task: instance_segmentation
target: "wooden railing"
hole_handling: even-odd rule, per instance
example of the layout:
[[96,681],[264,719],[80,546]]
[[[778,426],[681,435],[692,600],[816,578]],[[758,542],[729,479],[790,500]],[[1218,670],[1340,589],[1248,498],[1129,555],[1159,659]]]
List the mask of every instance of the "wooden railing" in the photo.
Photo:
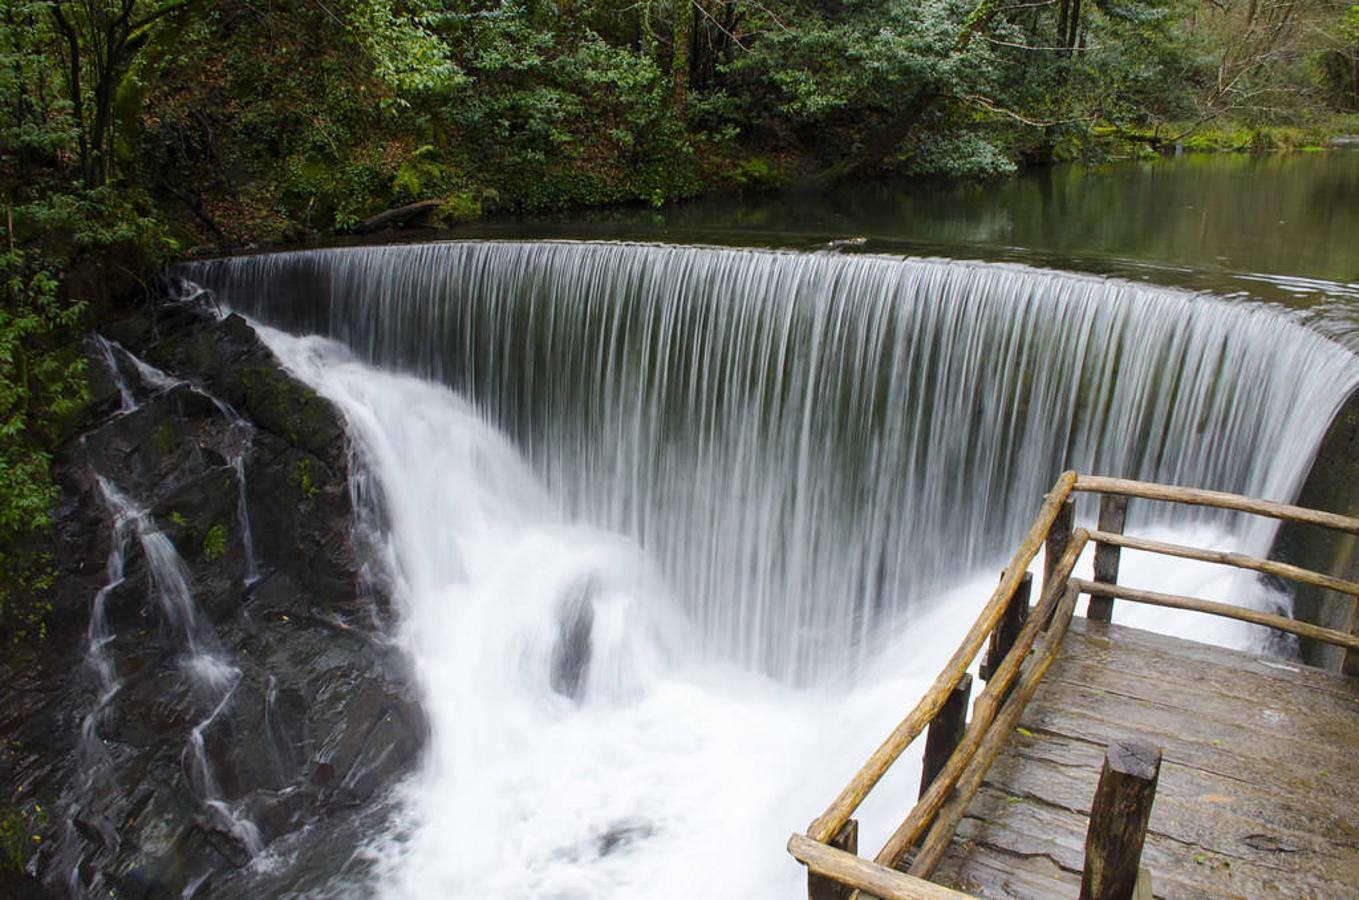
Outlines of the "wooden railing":
[[[1210,506],[1359,534],[1359,519],[1226,493],[1065,472],[1059,477],[978,617],[931,686],[820,816],[788,842],[788,851],[809,869],[809,895],[816,900],[853,897],[859,891],[884,900],[961,896],[929,881],[993,761],[1000,753],[1057,654],[1081,593],[1090,594],[1089,619],[1110,622],[1115,598],[1235,618],[1359,651],[1359,636],[1227,604],[1117,585],[1121,549],[1143,551],[1237,567],[1359,596],[1359,584],[1279,562],[1125,536],[1123,530],[1129,498]],[[919,800],[872,860],[858,856],[858,824],[852,817],[867,795],[921,733],[927,733]],[[1100,494],[1098,527],[1090,531],[1074,526],[1073,491]],[[987,685],[973,705],[971,721],[965,720],[971,679],[967,672],[985,643],[988,647],[978,670]],[[1041,548],[1045,549],[1044,575],[1037,604],[1029,606],[1032,578],[1027,570]],[[1071,577],[1078,559],[1089,542],[1096,542],[1093,581]]]
[[1286,617],[1201,599],[1142,590],[1117,584],[1120,553],[1123,548],[1247,569],[1359,597],[1359,584],[1295,566],[1238,553],[1205,550],[1164,542],[1129,537],[1122,534],[1129,498],[1208,506],[1359,534],[1359,519],[1222,492],[1154,484],[1133,480],[1079,475],[1074,490],[1101,494],[1098,527],[1088,534],[1097,543],[1093,580],[1072,579],[1080,591],[1091,596],[1088,619],[1110,622],[1114,598],[1166,607],[1203,612],[1255,624],[1359,651],[1359,636],[1321,627]]

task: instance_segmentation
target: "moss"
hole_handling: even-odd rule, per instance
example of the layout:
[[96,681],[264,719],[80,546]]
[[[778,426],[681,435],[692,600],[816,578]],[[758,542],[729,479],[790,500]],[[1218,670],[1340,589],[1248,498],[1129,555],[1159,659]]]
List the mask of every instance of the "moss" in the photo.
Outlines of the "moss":
[[261,363],[237,367],[229,376],[228,391],[230,399],[243,403],[246,410],[258,425],[286,438],[289,442],[318,456],[326,457],[342,433],[336,414],[329,404],[313,391],[271,365]]
[[209,375],[219,370],[221,366],[220,354],[215,335],[208,329],[200,329],[178,334],[150,348],[147,355],[150,362],[160,368],[189,370]]
[[48,820],[46,811],[41,804],[35,803],[26,810],[15,806],[8,802],[0,801],[0,873],[8,871],[22,871],[26,861],[38,848],[42,840],[40,832],[46,827]]
[[317,495],[318,489],[312,480],[311,465],[311,460],[304,457],[297,464],[295,468],[295,483],[304,501],[310,501]]
[[156,449],[163,456],[167,456],[175,452],[180,446],[182,442],[182,434],[169,422],[163,422],[155,429],[154,438]]
[[219,523],[214,525],[209,529],[202,542],[202,555],[205,560],[211,562],[223,556],[227,547],[227,530],[223,524]]
[[472,221],[481,217],[483,212],[481,201],[470,191],[456,191],[446,197],[438,212],[440,221],[449,225]]
[[[1335,117],[1329,120],[1301,125],[1248,125],[1226,121],[1196,128],[1194,132],[1180,139],[1182,148],[1189,152],[1268,152],[1287,151],[1318,152],[1323,151],[1332,137],[1347,132],[1349,123],[1345,117]],[[1165,130],[1170,133],[1177,133],[1179,129],[1173,126]]]

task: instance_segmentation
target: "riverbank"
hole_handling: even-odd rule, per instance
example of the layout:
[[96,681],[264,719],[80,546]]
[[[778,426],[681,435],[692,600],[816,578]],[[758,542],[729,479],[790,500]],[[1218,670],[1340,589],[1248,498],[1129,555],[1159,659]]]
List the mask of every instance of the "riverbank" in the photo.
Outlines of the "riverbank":
[[1359,114],[1335,114],[1299,124],[1246,123],[1228,120],[1204,122],[1177,122],[1151,129],[1121,129],[1108,126],[1096,126],[1092,133],[1111,142],[1112,154],[1133,157],[1170,153],[1260,153],[1293,151],[1312,152],[1351,147],[1359,142]]
[[[905,235],[898,224],[876,237],[918,243],[927,253],[940,236],[944,211],[939,197],[968,209],[984,207],[989,196],[997,203],[1014,201],[1017,186],[1042,183],[1069,184],[1090,179],[1095,188],[1122,167],[1159,163],[1174,167],[1177,156],[1193,157],[1194,164],[1215,167],[1214,156],[1233,160],[1224,165],[1265,172],[1293,154],[1348,153],[1359,146],[1359,116],[1311,128],[1230,126],[1199,132],[1176,142],[1105,136],[1086,161],[1045,163],[985,179],[883,175],[815,189],[797,189],[772,177],[737,191],[726,176],[717,176],[692,195],[657,206],[640,202],[586,204],[559,209],[520,211],[472,206],[450,216],[435,199],[379,212],[350,229],[310,229],[294,223],[238,241],[201,243],[187,249],[182,258],[195,259],[232,254],[401,240],[426,240],[465,236],[588,236],[647,237],[675,232],[690,240],[740,244],[744,239],[727,237],[744,231],[769,246],[783,246],[788,239],[776,235],[793,229],[805,234],[791,245],[815,250],[815,243],[868,234],[892,216],[891,208],[927,211],[925,223],[913,223]],[[996,234],[969,228],[968,244],[978,248],[998,243]],[[1155,215],[1166,196],[1135,212],[1140,219]],[[830,214],[831,208],[842,201],[855,211],[852,215]],[[1216,232],[1215,240],[1231,236],[1225,232]]]

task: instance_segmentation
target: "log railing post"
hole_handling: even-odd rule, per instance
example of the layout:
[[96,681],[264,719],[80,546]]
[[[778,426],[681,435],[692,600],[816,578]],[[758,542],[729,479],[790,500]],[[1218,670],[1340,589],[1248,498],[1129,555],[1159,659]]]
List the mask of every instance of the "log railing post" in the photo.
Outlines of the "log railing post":
[[1161,761],[1161,749],[1142,741],[1117,741],[1108,746],[1092,807],[1085,845],[1085,859],[1080,894],[1081,900],[1130,900],[1138,881],[1140,860],[1157,783]]
[[1047,596],[1052,587],[1054,570],[1072,536],[1074,520],[1074,502],[1068,499],[1059,508],[1053,520],[1045,541],[1044,558],[1044,574],[1040,596]]
[[[1101,494],[1098,524],[1098,530],[1120,535],[1124,530],[1128,497],[1116,494]],[[1095,581],[1111,584],[1117,583],[1120,555],[1120,547],[1097,542],[1094,560]],[[1091,595],[1087,611],[1087,618],[1094,621],[1111,622],[1114,597],[1104,595]]]
[[1032,573],[1026,571],[1010,600],[1002,617],[991,634],[990,641],[979,668],[979,673],[982,680],[989,681],[993,672],[997,670],[1004,661],[1020,632],[1029,613],[1029,605],[1032,588]]
[[972,676],[965,672],[928,727],[923,758],[919,795],[923,796],[938,775],[942,771],[965,732],[968,705],[972,683]]
[[[808,870],[808,900],[848,900],[855,892],[854,888]],[[850,817],[828,843],[832,847],[856,855],[858,851],[858,821]]]

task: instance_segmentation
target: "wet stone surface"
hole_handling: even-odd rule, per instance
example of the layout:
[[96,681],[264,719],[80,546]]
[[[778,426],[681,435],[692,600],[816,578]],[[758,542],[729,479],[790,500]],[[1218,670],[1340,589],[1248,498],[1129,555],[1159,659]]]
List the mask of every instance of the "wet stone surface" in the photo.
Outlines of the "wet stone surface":
[[21,869],[4,887],[16,896],[257,896],[271,892],[269,874],[253,864],[278,841],[292,857],[320,857],[340,866],[361,839],[355,815],[368,815],[418,759],[427,730],[405,662],[387,639],[393,623],[383,585],[364,581],[358,552],[343,422],[331,405],[285,372],[244,319],[177,302],[151,313],[127,314],[87,341],[91,398],[77,432],[59,451],[53,612],[45,641],[0,660],[0,780],[12,801],[1,810],[8,833],[17,834]]

